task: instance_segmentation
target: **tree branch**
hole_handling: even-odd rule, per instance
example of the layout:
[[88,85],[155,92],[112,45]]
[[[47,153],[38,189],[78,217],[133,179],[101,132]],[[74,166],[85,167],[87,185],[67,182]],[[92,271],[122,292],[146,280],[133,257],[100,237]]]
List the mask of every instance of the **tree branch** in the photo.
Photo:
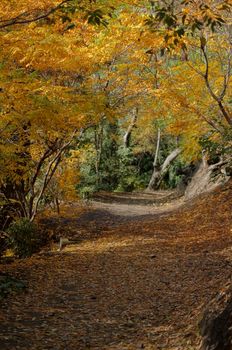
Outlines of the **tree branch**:
[[232,126],[232,118],[229,114],[225,108],[223,104],[223,98],[225,95],[227,86],[228,86],[230,74],[231,57],[231,53],[230,52],[229,65],[228,71],[227,73],[224,80],[224,84],[223,89],[219,97],[213,91],[210,85],[209,78],[209,62],[205,46],[201,46],[201,48],[205,61],[206,68],[205,69],[204,79],[209,92],[212,97],[217,103],[222,114],[226,120],[228,124]]
[[224,84],[222,90],[222,91],[219,97],[221,101],[222,101],[226,93],[227,88],[229,84],[231,73],[231,67],[232,69],[231,65],[232,51],[232,47],[231,47],[229,52],[228,61],[227,71],[224,77]]
[[70,2],[72,0],[63,0],[61,3],[54,7],[50,9],[44,13],[31,18],[26,18],[29,17],[33,14],[32,13],[26,12],[22,13],[19,15],[13,18],[6,20],[0,20],[0,29],[2,29],[13,25],[22,24],[28,24],[34,22],[36,22],[42,19],[44,19],[63,7],[66,3]]

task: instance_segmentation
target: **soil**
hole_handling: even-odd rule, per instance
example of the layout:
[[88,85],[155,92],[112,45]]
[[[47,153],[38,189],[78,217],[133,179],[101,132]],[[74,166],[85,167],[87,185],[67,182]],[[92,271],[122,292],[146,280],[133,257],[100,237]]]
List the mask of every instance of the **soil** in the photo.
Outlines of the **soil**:
[[1,302],[0,319],[0,350],[27,349],[83,350],[88,349],[114,350],[139,349],[194,350],[198,348],[199,338],[198,324],[205,306],[226,283],[231,274],[232,260],[232,181],[226,186],[189,202],[170,196],[164,194],[161,201],[143,204],[139,196],[139,204],[128,200],[128,195],[120,194],[121,200],[107,194],[107,200],[93,201],[83,208],[77,202],[64,206],[60,217],[50,215],[40,221],[57,237],[75,239],[75,243],[64,247],[61,252],[57,251],[58,243],[54,243],[41,253],[24,260],[15,260],[9,264],[3,262],[0,266],[2,271],[22,280],[27,284],[27,291],[9,296]]

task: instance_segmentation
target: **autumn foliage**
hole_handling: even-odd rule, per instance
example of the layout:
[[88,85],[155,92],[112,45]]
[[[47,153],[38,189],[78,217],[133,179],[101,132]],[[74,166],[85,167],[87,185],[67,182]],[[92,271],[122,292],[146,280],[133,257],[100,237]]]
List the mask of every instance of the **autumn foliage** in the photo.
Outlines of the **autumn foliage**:
[[[87,1],[66,0],[62,1],[42,0],[7,1],[3,0],[0,5],[0,115],[0,168],[1,202],[13,205],[15,215],[26,216],[32,221],[50,186],[58,186],[58,193],[74,191],[78,181],[79,163],[76,156],[82,157],[83,138],[89,130],[96,130],[107,121],[111,125],[119,125],[122,133],[128,126],[135,107],[138,112],[133,132],[135,151],[142,147],[141,139],[152,138],[160,127],[163,133],[178,139],[184,159],[198,159],[202,149],[199,140],[206,136],[213,142],[224,143],[226,149],[231,148],[230,131],[232,123],[231,110],[231,33],[230,29],[231,1],[185,1],[174,4],[161,1]],[[95,148],[96,172],[101,161],[100,148]],[[58,185],[53,183],[57,174],[71,180],[69,184],[58,177]],[[71,176],[69,162],[76,171]]]

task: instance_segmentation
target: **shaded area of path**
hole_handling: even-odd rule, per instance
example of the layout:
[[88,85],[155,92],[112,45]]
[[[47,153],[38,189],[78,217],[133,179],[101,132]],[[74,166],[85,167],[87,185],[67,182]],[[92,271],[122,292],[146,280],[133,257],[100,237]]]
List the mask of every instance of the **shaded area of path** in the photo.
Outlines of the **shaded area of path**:
[[67,247],[60,253],[55,250],[0,267],[6,271],[27,281],[29,287],[27,293],[11,297],[3,301],[0,316],[0,338],[1,350],[22,349],[55,349],[59,350],[112,349],[145,349],[188,350],[197,349],[198,333],[196,325],[203,307],[223,284],[231,273],[232,257],[231,188],[202,198],[168,215],[157,215],[145,217],[124,216],[118,217],[104,209],[92,207],[81,215],[75,215],[75,205],[71,208],[73,216],[60,219],[53,218],[53,224],[62,235],[80,237],[80,242]]
[[[53,229],[58,237],[66,237],[71,239],[73,236],[82,240],[90,238],[98,237],[101,233],[130,223],[143,222],[150,219],[152,220],[169,215],[185,205],[184,198],[179,196],[173,191],[160,191],[151,193],[133,193],[113,193],[103,192],[95,196],[102,199],[101,201],[94,198],[86,203],[80,203],[76,202],[70,203],[65,206],[62,214],[58,217],[47,217],[42,219],[41,222]],[[137,198],[141,200],[145,199],[145,203],[147,203],[147,197],[150,204],[141,204],[136,204],[135,199]],[[173,197],[176,199],[169,200]]]

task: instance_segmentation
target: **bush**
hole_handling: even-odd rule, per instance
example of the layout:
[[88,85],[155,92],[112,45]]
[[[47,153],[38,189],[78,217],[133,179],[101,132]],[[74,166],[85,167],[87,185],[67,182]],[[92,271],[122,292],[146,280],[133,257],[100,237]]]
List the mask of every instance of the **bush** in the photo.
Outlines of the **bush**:
[[95,191],[96,193],[96,187],[94,186],[84,186],[82,187],[81,187],[79,191],[79,196],[80,194],[81,199],[86,200],[92,197],[94,193]]
[[12,223],[11,224],[8,229],[7,232],[9,236],[8,241],[9,239],[9,245],[14,252],[17,257],[23,258],[31,256],[33,253],[37,251],[40,245],[40,240],[39,233],[35,224],[31,222],[26,218],[22,218]]

